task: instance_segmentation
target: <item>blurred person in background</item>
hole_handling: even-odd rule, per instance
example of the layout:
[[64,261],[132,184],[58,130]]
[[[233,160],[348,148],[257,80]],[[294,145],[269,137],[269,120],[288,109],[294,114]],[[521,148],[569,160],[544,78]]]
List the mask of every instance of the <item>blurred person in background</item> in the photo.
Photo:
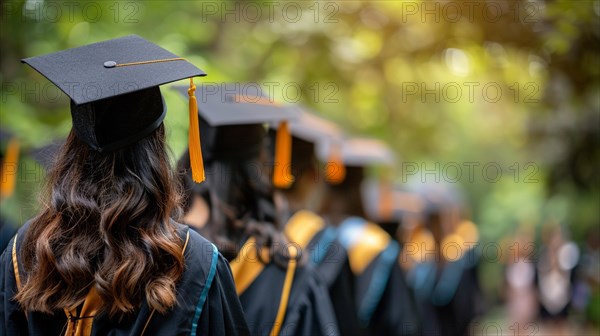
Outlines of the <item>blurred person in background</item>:
[[[14,137],[11,136],[6,132],[0,129],[0,203],[3,202],[14,194],[17,180],[19,155],[20,149],[19,141]],[[11,221],[0,213],[0,250],[4,250],[8,243],[15,233],[17,228]],[[1,147],[5,145],[7,147]]]
[[[285,223],[283,231],[287,238],[302,248],[310,263],[314,265],[328,287],[341,335],[361,335],[355,308],[354,291],[354,281],[346,250],[336,239],[337,234],[336,229],[316,213],[321,205],[326,180],[336,184],[343,180],[345,171],[341,158],[340,146],[342,139],[342,131],[334,124],[308,111],[303,107],[299,118],[289,122],[289,130],[292,138],[289,170],[285,173],[290,174],[275,191],[274,197],[281,223]],[[269,152],[275,154],[277,138],[277,131],[281,125],[273,124],[269,132]]]
[[577,264],[578,265],[580,252],[576,244],[568,239],[564,233],[565,228],[552,222],[543,227],[542,236],[542,243],[536,268],[540,315],[542,321],[547,323],[546,327],[562,335],[569,334],[567,323],[573,294],[573,283]]
[[[190,106],[195,103],[193,77],[205,75],[200,69],[162,48],[135,35],[124,37],[22,60],[49,79],[71,98],[72,128],[50,171],[39,214],[21,227],[1,257],[0,280],[0,335],[36,335],[189,335],[248,335],[248,330],[227,262],[212,243],[172,219],[179,211],[179,191],[166,148],[164,120],[166,107],[159,85],[190,77]],[[64,85],[76,81],[83,83],[93,81],[103,89],[101,94],[92,98],[77,90],[67,90]],[[107,90],[125,79],[137,81],[139,85],[119,91]]]
[[506,310],[508,317],[508,323],[512,326],[516,324],[518,335],[531,333],[532,323],[537,320],[538,314],[538,294],[536,289],[535,276],[535,258],[534,232],[531,228],[523,227],[515,234],[514,241],[517,248],[516,256],[507,259],[507,265],[505,273],[505,288]]
[[577,277],[578,280],[573,299],[573,304],[576,308],[584,313],[585,321],[591,326],[596,326],[600,325],[600,227],[593,227],[587,231],[587,237],[583,251],[580,264],[578,268]]
[[424,325],[424,332],[441,333],[445,335],[468,335],[470,322],[483,312],[482,299],[477,274],[479,232],[475,224],[464,218],[465,207],[463,197],[457,187],[444,182],[432,183],[421,181],[413,181],[408,183],[408,189],[422,198],[425,203],[424,212],[412,219],[413,224],[408,227],[407,241],[417,248],[416,255],[421,260],[412,260],[406,267],[410,268],[407,274],[409,286],[414,289],[417,302],[423,314],[423,321],[433,321]]
[[[180,160],[179,167],[188,195],[188,212],[185,218],[193,218],[191,223],[222,249],[230,262],[237,291],[252,335],[338,335],[336,319],[326,285],[297,245],[289,242],[280,229],[273,198],[273,188],[268,170],[269,157],[265,143],[268,139],[265,124],[271,122],[285,122],[297,116],[296,109],[275,103],[258,88],[239,83],[224,83],[204,86],[201,91],[203,102],[199,105],[200,133],[206,171],[205,187],[194,187],[187,163],[192,161],[185,155]],[[177,90],[187,96],[187,87]],[[283,142],[283,146],[292,142],[288,137]]]
[[[418,335],[421,329],[420,322],[411,301],[403,273],[397,261],[400,250],[399,244],[378,225],[367,220],[363,196],[362,185],[368,173],[368,169],[378,166],[392,167],[394,159],[388,147],[383,143],[373,139],[355,138],[345,140],[342,146],[342,159],[346,172],[344,180],[336,184],[329,183],[321,212],[326,219],[338,229],[338,239],[348,252],[351,269],[355,277],[357,313],[362,326],[369,335]],[[381,204],[386,208],[391,204]]]

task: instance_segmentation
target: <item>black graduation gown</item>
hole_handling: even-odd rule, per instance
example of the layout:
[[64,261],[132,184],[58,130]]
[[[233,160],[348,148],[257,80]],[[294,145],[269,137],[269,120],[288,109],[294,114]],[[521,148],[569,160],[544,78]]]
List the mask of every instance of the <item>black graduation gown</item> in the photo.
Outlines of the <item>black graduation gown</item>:
[[[279,335],[339,335],[335,316],[325,286],[310,266],[298,268],[295,275],[284,321]],[[281,296],[280,288],[282,288],[285,276],[285,270],[273,263],[269,263],[249,288],[243,292],[240,298],[252,335],[267,335],[273,326]]]
[[[353,269],[356,287],[355,292],[359,321],[367,334],[372,335],[419,335],[421,328],[420,322],[414,304],[414,299],[405,281],[404,274],[399,265],[398,260],[400,246],[380,227],[361,218],[351,217],[341,223],[339,228],[340,232],[339,237],[341,243],[349,252],[350,262],[354,265]],[[369,255],[375,256],[370,259],[362,257]]]
[[415,290],[419,311],[426,324],[423,325],[423,333],[434,333],[451,336],[461,336],[469,333],[468,329],[471,321],[482,312],[482,298],[476,274],[476,250],[471,249],[460,259],[447,262],[441,267],[431,262],[417,263],[409,273],[409,284]]
[[[231,263],[236,284],[244,312],[252,335],[268,335],[274,326],[284,290],[284,282],[290,265],[283,267],[272,261],[265,265],[249,254],[256,250],[252,245],[254,241],[248,240],[241,250],[244,257],[239,256]],[[297,265],[294,275],[284,318],[278,335],[339,335],[335,317],[326,286],[310,264]],[[258,275],[248,281],[242,281],[243,276],[253,273],[254,269]]]
[[[292,241],[300,245],[307,254],[309,262],[314,266],[326,285],[333,307],[338,327],[341,335],[362,335],[355,308],[356,304],[354,294],[354,277],[351,270],[346,250],[337,239],[337,230],[332,226],[327,226],[325,220],[312,212],[301,210],[296,213],[288,222],[285,228],[286,236]],[[310,239],[309,243],[296,241],[295,237],[298,231],[305,230],[309,221],[316,221],[317,225],[311,234],[307,235],[305,239]]]
[[[185,271],[177,286],[177,305],[170,311],[164,315],[157,313],[152,314],[147,304],[143,303],[138,312],[125,318],[120,322],[110,321],[106,315],[101,313],[94,318],[90,335],[141,335],[145,327],[144,335],[250,335],[241,306],[236,294],[231,272],[227,262],[210,242],[186,226],[178,224],[180,232],[185,239],[189,232],[189,239],[185,252]],[[28,312],[27,317],[12,298],[17,291],[13,261],[13,248],[19,249],[27,228],[27,224],[18,231],[16,246],[13,239],[0,258],[0,335],[60,335],[65,332],[68,321],[64,311],[58,311],[51,315],[35,312]],[[26,276],[23,270],[20,266],[19,273],[21,277]]]
[[476,293],[478,286],[473,280],[472,274],[466,270],[466,257],[458,260],[446,263],[442,269],[437,280],[436,286],[432,294],[432,300],[437,312],[439,323],[439,327],[444,335],[451,335],[459,336],[468,334],[468,328],[470,323],[477,314],[476,308],[478,305],[477,299],[481,299]]
[[407,283],[414,293],[415,301],[418,313],[423,323],[421,332],[425,335],[436,335],[442,332],[441,322],[438,315],[436,308],[432,303],[431,298],[432,293],[436,285],[437,269],[437,264],[432,262],[417,262],[407,273]]

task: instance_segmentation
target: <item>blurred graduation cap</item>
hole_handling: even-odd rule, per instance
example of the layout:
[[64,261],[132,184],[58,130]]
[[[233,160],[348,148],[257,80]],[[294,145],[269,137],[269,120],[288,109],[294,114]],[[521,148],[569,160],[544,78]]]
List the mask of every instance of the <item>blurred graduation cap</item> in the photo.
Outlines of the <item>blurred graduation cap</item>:
[[[265,125],[269,123],[276,123],[280,125],[278,130],[275,148],[276,154],[273,181],[274,185],[280,187],[291,183],[284,173],[284,169],[289,163],[291,159],[291,139],[288,122],[297,118],[299,114],[298,108],[292,105],[286,105],[276,102],[265,93],[259,85],[252,83],[222,83],[218,84],[203,85],[198,91],[198,112],[200,119],[200,132],[202,140],[202,148],[207,162],[219,158],[242,160],[256,156],[262,148],[266,133]],[[183,87],[174,88],[185,96],[187,88]]]
[[379,166],[391,168],[394,166],[395,156],[389,146],[383,142],[379,140],[368,138],[350,138],[344,140],[341,146],[341,160],[345,168],[345,176],[343,180],[338,183],[340,186],[353,187],[360,184],[363,180],[365,176],[365,168]]
[[[313,154],[319,161],[326,163],[325,170],[325,176],[328,182],[335,184],[343,181],[345,174],[345,167],[342,160],[341,153],[341,148],[343,141],[343,132],[339,126],[332,122],[317,115],[304,106],[298,105],[300,112],[299,117],[290,122],[289,125],[292,138],[292,148],[291,161],[293,167],[298,167],[307,162]],[[279,125],[272,123],[269,125],[272,130],[277,130]]]
[[43,170],[47,172],[54,164],[59,152],[64,144],[66,140],[56,140],[44,146],[32,149],[30,152],[31,157],[42,166]]
[[342,148],[342,160],[346,166],[360,167],[377,166],[393,166],[396,158],[395,155],[389,146],[384,142],[379,140],[367,138],[352,138],[344,141]]
[[[128,146],[151,134],[162,122],[166,114],[166,106],[158,86],[190,77],[190,110],[196,111],[194,92],[195,88],[192,78],[198,76],[206,76],[204,72],[184,59],[136,35],[131,35],[119,38],[22,60],[49,80],[70,97],[73,128],[77,136],[94,150],[101,152],[111,152]],[[190,111],[190,156],[194,159],[193,169],[195,182],[203,180],[202,160],[198,140],[192,133],[197,134],[197,116],[195,124]]]
[[445,207],[459,207],[463,206],[465,201],[464,196],[460,188],[454,183],[450,183],[443,181],[438,182],[432,181],[424,181],[419,178],[415,178],[408,181],[406,188],[408,192],[418,195],[424,201],[423,211],[427,213],[434,213]]
[[[14,138],[13,134],[7,130],[3,128],[0,128],[0,144],[2,144],[6,143],[13,138]],[[0,146],[0,155],[2,155],[3,156],[5,151],[3,146]]]
[[425,208],[425,200],[418,194],[409,191],[405,188],[398,185],[393,185],[382,180],[372,179],[366,179],[361,185],[361,190],[363,197],[363,202],[367,216],[371,219],[380,222],[398,222],[402,219],[403,215],[410,213],[415,214],[421,213]]
[[11,196],[15,190],[18,171],[18,166],[20,150],[20,142],[13,134],[3,129],[0,129],[0,198],[6,198]]

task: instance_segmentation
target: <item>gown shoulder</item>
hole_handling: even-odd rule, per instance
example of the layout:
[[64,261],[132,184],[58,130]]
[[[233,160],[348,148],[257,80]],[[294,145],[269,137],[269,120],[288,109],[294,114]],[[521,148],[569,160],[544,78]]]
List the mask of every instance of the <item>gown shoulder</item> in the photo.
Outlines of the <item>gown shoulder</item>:
[[[283,257],[277,259],[287,260],[287,265],[271,260],[266,261],[269,257],[259,258],[264,250],[256,248],[254,238],[250,238],[243,246],[240,253],[236,259],[232,261],[232,267],[237,289],[252,335],[266,335],[279,328],[279,335],[339,335],[337,324],[330,299],[327,287],[312,265],[308,263],[299,264]],[[277,314],[281,311],[283,315]]]
[[[312,266],[308,265],[298,267],[295,272],[283,321],[280,331],[280,335],[339,335],[337,323],[327,288],[325,284]],[[267,335],[273,329],[281,299],[286,275],[286,270],[274,263],[269,263],[247,289],[239,296],[248,320],[252,335]]]
[[417,334],[420,329],[420,322],[414,312],[414,299],[406,284],[404,275],[397,261],[400,251],[400,245],[384,230],[376,224],[357,217],[350,217],[340,225],[339,241],[348,251],[350,265],[355,278],[355,294],[357,305],[357,313],[360,324],[371,334],[397,334],[410,335]]
[[180,233],[185,231],[187,243],[184,254],[185,260],[185,270],[177,289],[178,304],[172,311],[165,315],[161,315],[154,319],[149,327],[153,334],[160,335],[164,333],[175,335],[219,335],[250,335],[242,308],[236,293],[231,271],[228,263],[213,244],[196,232],[184,225],[178,224]]

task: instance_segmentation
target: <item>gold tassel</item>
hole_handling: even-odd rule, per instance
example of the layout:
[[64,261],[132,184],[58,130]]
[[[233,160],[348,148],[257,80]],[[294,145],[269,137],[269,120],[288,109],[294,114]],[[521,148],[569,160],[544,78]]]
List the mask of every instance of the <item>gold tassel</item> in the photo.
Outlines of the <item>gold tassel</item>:
[[385,220],[389,220],[393,217],[394,207],[394,195],[392,187],[390,183],[386,183],[385,181],[380,181],[380,198],[379,205],[380,205],[379,209],[381,218]]
[[332,148],[330,152],[330,156],[326,168],[326,180],[330,183],[336,185],[341,183],[345,180],[346,170],[343,160],[340,145],[336,143],[332,144]]
[[16,184],[17,176],[17,169],[18,161],[19,157],[20,147],[19,141],[14,137],[9,143],[6,151],[6,155],[2,163],[0,181],[0,197],[5,198],[10,197],[14,193]]
[[292,174],[286,174],[286,170],[290,168],[291,156],[291,137],[288,122],[283,120],[279,126],[276,136],[275,151],[275,162],[273,176],[273,183],[275,187],[286,189],[290,187],[294,180]]
[[196,87],[193,82],[193,78],[190,78],[190,88],[188,89],[189,101],[189,150],[192,178],[194,182],[199,183],[205,181],[205,174],[200,139],[199,120],[197,102],[195,95]]

